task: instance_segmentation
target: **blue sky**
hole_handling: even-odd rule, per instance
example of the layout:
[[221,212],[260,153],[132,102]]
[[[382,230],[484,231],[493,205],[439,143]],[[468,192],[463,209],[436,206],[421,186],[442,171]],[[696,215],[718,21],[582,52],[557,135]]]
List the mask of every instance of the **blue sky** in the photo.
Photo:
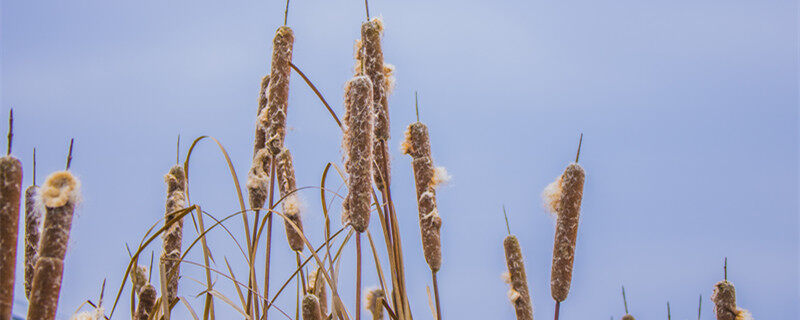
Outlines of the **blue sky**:
[[[372,1],[371,13],[385,18],[384,58],[396,66],[397,85],[391,99],[394,196],[400,220],[412,308],[417,318],[429,318],[426,291],[430,276],[421,253],[409,157],[398,152],[404,126],[414,121],[413,92],[419,90],[421,120],[429,125],[435,162],[448,168],[454,180],[439,192],[444,263],[439,276],[445,318],[514,318],[500,275],[505,269],[502,247],[505,228],[501,205],[508,207],[512,230],[521,240],[537,318],[552,317],[549,279],[554,223],[542,208],[540,193],[574,157],[579,132],[585,133],[581,161],[587,174],[572,290],[562,309],[562,319],[618,319],[624,314],[619,288],[625,284],[632,314],[643,319],[665,318],[667,300],[676,319],[695,319],[698,295],[703,294],[703,319],[713,319],[709,297],[714,283],[722,278],[722,258],[729,257],[729,277],[736,285],[739,303],[759,319],[789,319],[798,314],[798,64],[797,3],[793,1],[450,1]],[[124,243],[137,244],[146,229],[163,214],[164,186],[161,177],[175,161],[175,135],[183,136],[183,155],[193,137],[210,134],[224,143],[242,180],[250,163],[258,84],[268,70],[273,32],[282,23],[284,2],[274,1],[208,2],[3,1],[1,11],[2,89],[0,110],[16,109],[14,154],[26,164],[25,187],[30,183],[31,148],[38,147],[38,180],[63,167],[69,137],[76,137],[73,169],[83,181],[84,201],[74,222],[59,313],[68,317],[87,297],[95,300],[104,277],[116,292],[128,258]],[[341,117],[343,84],[351,76],[353,45],[365,16],[362,1],[294,1],[287,18],[296,35],[294,62],[313,80]],[[340,131],[310,89],[293,74],[290,95],[288,145],[294,154],[299,186],[318,185],[325,162],[341,162]],[[238,206],[224,161],[213,145],[204,141],[192,158],[190,176],[192,199],[217,216],[235,212]],[[304,221],[313,241],[319,244],[322,221],[317,191],[303,193],[307,205]],[[277,227],[275,258],[274,279],[284,279],[295,263]],[[239,250],[221,233],[212,236],[216,257],[226,256],[242,271]],[[343,298],[353,302],[353,248],[342,263]],[[184,280],[180,294],[192,300],[201,287]],[[295,300],[287,294],[278,304],[293,313]],[[127,292],[115,317],[127,318]],[[201,270],[187,265],[184,275],[201,279]],[[364,285],[376,285],[374,271],[365,272]],[[14,298],[25,311],[20,281]],[[234,312],[218,301],[220,316]]]

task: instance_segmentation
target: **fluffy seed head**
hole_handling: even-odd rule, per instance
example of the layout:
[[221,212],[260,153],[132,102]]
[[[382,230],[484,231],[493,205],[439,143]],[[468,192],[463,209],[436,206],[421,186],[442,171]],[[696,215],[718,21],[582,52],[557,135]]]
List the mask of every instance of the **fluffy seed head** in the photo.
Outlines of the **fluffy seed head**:
[[[300,215],[301,204],[297,193],[288,194],[296,189],[296,181],[292,155],[288,148],[283,148],[277,157],[277,175],[279,182],[279,189],[282,197],[285,197],[282,203],[284,214],[286,217],[285,226],[287,238],[289,245],[293,251],[302,251],[304,246],[302,234],[303,227]],[[291,221],[299,228],[301,232],[297,232],[288,221]]]
[[346,153],[345,169],[349,176],[348,181],[348,193],[343,204],[343,220],[346,224],[350,224],[357,232],[363,232],[368,228],[371,205],[371,199],[373,166],[374,116],[372,108],[372,82],[367,76],[357,76],[348,82],[345,89],[345,104],[346,112],[344,117],[345,131],[343,142],[343,146]]
[[622,320],[635,320],[635,319],[632,315],[628,314],[627,314],[622,317]]
[[246,185],[248,192],[251,208],[262,208],[268,194],[269,175],[271,158],[268,149],[262,148],[254,156],[251,167],[248,174]]
[[103,320],[105,319],[104,314],[104,308],[101,306],[91,311],[87,311],[78,313],[73,315],[70,319],[71,320]]
[[583,188],[585,174],[583,168],[576,163],[572,163],[565,170],[561,177],[561,196],[558,205],[556,230],[554,244],[551,277],[551,295],[555,301],[563,301],[567,298],[570,288],[574,258]]
[[518,320],[533,320],[533,308],[529,291],[527,277],[525,270],[522,254],[518,239],[514,235],[510,235],[505,238],[503,243],[508,271],[506,279],[509,286],[509,295],[510,301],[515,310],[516,314]]
[[258,96],[257,120],[256,124],[254,144],[254,157],[257,152],[265,147],[266,139],[266,129],[269,126],[268,115],[264,115],[265,123],[262,123],[261,114],[268,104],[268,97],[267,92],[270,78],[269,75],[262,78]]
[[134,318],[136,320],[145,320],[149,319],[152,312],[154,308],[156,299],[157,297],[157,293],[154,286],[147,284],[141,290],[139,294],[139,299]]
[[324,276],[319,272],[322,272],[319,267],[309,273],[308,280],[308,292],[312,293],[318,298],[320,306],[321,313],[326,316],[327,313],[327,294],[325,281]]
[[376,288],[368,291],[365,297],[365,305],[370,312],[373,316],[373,320],[382,320],[384,316],[383,307],[383,301],[385,297],[383,290]]
[[293,31],[289,27],[281,26],[277,31],[273,43],[273,50],[270,77],[268,91],[267,113],[262,112],[259,117],[262,124],[267,124],[266,145],[270,149],[270,154],[274,156],[279,153],[284,143],[286,127],[286,116],[288,107],[289,79],[291,72],[291,66],[294,37]]
[[714,311],[718,320],[737,320],[737,310],[734,284],[726,280],[716,283],[711,298],[714,304]]
[[171,223],[162,235],[163,241],[162,252],[160,256],[161,265],[166,269],[161,271],[167,273],[167,292],[163,293],[165,297],[165,301],[171,301],[175,299],[177,292],[180,266],[178,260],[180,259],[182,243],[183,229],[183,218],[171,222],[175,217],[173,216],[176,211],[183,209],[187,206],[187,202],[185,193],[186,189],[186,175],[183,167],[176,165],[171,167],[167,175],[165,175],[165,181],[167,185],[167,199],[165,203],[165,223]]
[[61,207],[69,203],[73,206],[77,204],[80,200],[80,181],[68,171],[60,171],[54,173],[47,177],[44,184],[39,191],[39,195],[43,204],[48,208]]
[[133,293],[138,293],[141,288],[147,284],[148,270],[147,266],[141,265],[137,265],[131,274],[131,280],[133,288]]

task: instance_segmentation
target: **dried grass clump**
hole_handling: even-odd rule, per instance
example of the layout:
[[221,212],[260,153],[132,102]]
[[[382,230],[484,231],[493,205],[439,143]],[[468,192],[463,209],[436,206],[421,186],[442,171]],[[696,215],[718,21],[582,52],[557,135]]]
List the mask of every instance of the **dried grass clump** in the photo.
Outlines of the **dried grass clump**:
[[27,188],[25,194],[25,252],[24,263],[25,267],[24,276],[24,288],[26,297],[29,297],[32,284],[35,267],[36,262],[38,258],[38,248],[41,231],[42,218],[44,210],[41,203],[36,202],[36,197],[39,187],[34,185]]
[[148,283],[143,287],[139,293],[139,299],[134,318],[136,320],[148,320],[154,310],[155,302],[157,297],[157,293],[155,287]]
[[585,173],[582,167],[576,163],[571,163],[564,171],[556,185],[560,187],[558,203],[551,206],[557,209],[557,223],[554,244],[551,277],[551,294],[554,300],[558,302],[564,301],[567,297],[570,289],[580,211]]
[[55,319],[60,292],[63,273],[63,263],[66,253],[74,210],[80,198],[80,181],[68,171],[61,171],[52,174],[47,178],[39,193],[40,201],[45,204],[46,211],[38,251],[39,257],[36,263],[29,299],[28,319]]
[[717,320],[748,320],[753,318],[746,309],[740,308],[736,305],[736,297],[735,288],[732,282],[724,280],[715,284],[711,299],[715,305],[714,310]]
[[17,242],[22,175],[22,165],[19,160],[11,156],[5,156],[0,159],[0,201],[0,319],[10,319],[12,311],[15,276]]
[[[302,233],[303,227],[300,215],[301,204],[297,193],[288,194],[296,189],[296,181],[292,155],[288,148],[283,148],[276,159],[277,171],[277,175],[281,197],[284,197],[283,204],[283,209],[286,220],[285,225],[287,240],[291,249],[298,252],[303,251],[304,243]],[[289,222],[290,221],[295,224],[300,231],[295,230]]]
[[[166,303],[169,303],[175,299],[178,287],[178,280],[180,276],[180,265],[178,260],[180,259],[183,233],[183,217],[170,225],[167,230],[163,233],[163,246],[160,260],[165,269],[161,271],[167,275],[167,290],[164,294]],[[183,167],[176,165],[169,169],[168,174],[164,178],[167,185],[167,194],[165,218],[165,223],[168,223],[175,218],[174,212],[184,209],[187,205],[186,194],[186,175]]]
[[251,167],[249,171],[246,186],[248,190],[250,204],[253,209],[263,208],[265,202],[268,195],[269,174],[271,157],[267,148],[261,148],[254,156]]
[[382,320],[384,317],[383,301],[385,300],[385,295],[382,289],[376,288],[368,291],[365,297],[365,305],[372,315],[374,320]]
[[512,235],[508,235],[504,240],[504,248],[508,270],[508,274],[506,276],[506,280],[509,285],[509,299],[516,312],[516,316],[518,320],[533,320],[533,308],[529,291],[527,278],[520,246],[518,239]]
[[373,100],[372,80],[365,76],[357,76],[346,83],[345,94],[345,104],[346,112],[344,117],[345,131],[343,141],[343,147],[346,153],[345,169],[349,176],[348,183],[349,191],[343,203],[343,222],[352,226],[358,232],[364,232],[368,227],[370,215],[373,167],[374,113],[372,108]]
[[327,315],[327,293],[325,281],[324,276],[319,272],[323,272],[319,269],[321,268],[317,268],[310,273],[309,272],[308,280],[308,284],[307,291],[314,295],[318,298],[319,302],[320,308],[322,315]]
[[268,100],[266,112],[262,111],[259,116],[260,122],[267,128],[266,139],[266,147],[268,147],[272,156],[276,156],[280,151],[284,143],[286,131],[286,118],[288,106],[289,82],[291,71],[291,65],[294,39],[294,35],[292,29],[286,26],[280,26],[276,32],[273,42],[273,48],[270,78],[268,88]]
[[302,303],[302,316],[303,320],[323,320],[322,315],[318,298],[312,294],[308,294],[303,298]]
[[440,230],[442,222],[436,204],[436,187],[444,178],[442,172],[447,176],[443,169],[434,169],[427,126],[419,122],[408,125],[405,136],[405,140],[402,145],[403,152],[412,156],[412,160],[417,196],[419,220],[424,254],[427,262],[434,273],[441,268],[441,247]]

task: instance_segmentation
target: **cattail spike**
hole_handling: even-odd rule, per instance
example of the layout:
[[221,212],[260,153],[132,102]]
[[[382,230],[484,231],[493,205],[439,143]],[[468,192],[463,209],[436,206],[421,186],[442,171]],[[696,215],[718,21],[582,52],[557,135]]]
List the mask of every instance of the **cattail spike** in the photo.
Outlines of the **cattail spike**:
[[101,286],[100,296],[98,302],[98,307],[102,305],[104,296],[105,289],[106,283],[106,279],[105,277]]
[[[172,303],[177,296],[178,282],[180,275],[180,260],[182,245],[184,218],[175,220],[174,212],[184,209],[187,205],[186,192],[186,174],[182,166],[176,165],[171,167],[168,173],[164,176],[164,180],[167,186],[167,195],[165,203],[165,207],[164,220],[166,229],[162,235],[163,243],[159,266],[164,269],[159,271],[166,276],[166,292],[162,292],[163,301],[167,304]],[[152,256],[151,258],[151,273],[152,271]]]
[[626,297],[625,290],[624,286],[622,286],[622,294],[624,305],[626,315],[627,314],[629,313],[628,310],[627,301]]
[[418,101],[418,94],[416,90],[415,93],[415,104],[416,118],[417,122],[420,122],[419,114]]
[[582,167],[576,163],[570,163],[555,183],[555,187],[548,186],[546,193],[552,188],[557,189],[551,193],[555,196],[547,196],[555,201],[548,206],[554,209],[557,216],[556,232],[554,237],[553,258],[551,272],[551,295],[555,301],[564,301],[569,294],[575,255],[575,251],[583,192],[585,173]]
[[155,305],[155,301],[157,297],[157,293],[154,286],[148,283],[147,285],[142,288],[139,294],[139,298],[138,305],[136,309],[134,320],[146,320],[151,318],[151,314]]
[[12,147],[13,129],[13,107],[9,112],[9,129],[7,138],[8,142],[7,151],[7,155],[10,155]]
[[287,0],[284,14],[284,24],[282,25],[286,26],[287,24],[288,15],[289,3],[291,1]]
[[511,235],[510,228],[510,226],[506,210],[505,205],[503,205],[503,211],[507,228],[508,235]]
[[372,200],[371,196],[372,188],[374,155],[373,151],[374,141],[374,113],[372,109],[373,93],[373,82],[366,76],[356,76],[346,84],[345,93],[345,105],[346,111],[344,119],[346,129],[343,139],[343,145],[346,153],[345,170],[349,174],[348,185],[348,193],[343,203],[343,222],[352,226],[358,232],[363,232],[368,228]]
[[578,150],[577,151],[576,158],[575,162],[578,163],[580,154],[581,147],[582,145],[582,141],[583,133],[580,134]]
[[517,320],[533,320],[533,309],[528,286],[528,282],[520,246],[518,239],[514,235],[509,235],[505,238],[503,243],[508,271],[508,276],[506,280],[509,285],[509,298],[512,305],[515,310]]
[[70,143],[67,160],[66,166],[66,170],[69,170],[71,165],[72,157],[73,146],[74,142],[74,138],[71,138]]
[[22,177],[22,163],[15,157],[8,155],[0,158],[0,319],[10,319],[12,311],[16,264],[19,217]]

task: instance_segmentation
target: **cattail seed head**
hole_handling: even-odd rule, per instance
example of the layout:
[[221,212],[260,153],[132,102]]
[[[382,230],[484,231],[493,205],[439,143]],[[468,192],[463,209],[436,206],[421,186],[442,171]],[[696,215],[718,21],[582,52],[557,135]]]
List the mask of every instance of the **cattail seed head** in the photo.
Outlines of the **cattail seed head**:
[[104,312],[104,308],[101,306],[91,311],[87,311],[78,313],[73,315],[70,319],[71,320],[103,320],[105,319]]
[[143,287],[139,293],[139,299],[134,318],[136,320],[145,320],[149,319],[154,309],[156,298],[157,300],[157,293],[154,286],[148,284]]
[[254,157],[257,152],[265,147],[266,139],[266,129],[268,126],[268,115],[265,115],[266,124],[262,122],[259,117],[268,104],[268,98],[267,94],[268,86],[270,81],[270,77],[269,75],[262,78],[259,91],[258,98],[257,118],[259,119],[256,124],[254,144]]
[[381,19],[377,18],[371,20],[363,23],[361,27],[361,58],[363,64],[364,74],[368,76],[372,82],[373,98],[375,102],[373,106],[377,117],[375,127],[376,140],[389,140],[390,136],[389,131],[388,101],[387,99],[383,52],[381,46],[381,39],[383,32],[383,23]]
[[[296,183],[295,172],[291,153],[288,148],[283,148],[276,159],[277,171],[277,175],[279,182],[279,189],[282,197],[285,197],[282,204],[285,217],[286,217],[285,226],[287,238],[290,248],[294,251],[302,251],[304,246],[304,242],[302,234],[303,227],[300,215],[301,204],[297,193],[288,194],[296,189]],[[294,228],[288,221],[294,223],[301,232],[297,232]]]
[[250,204],[252,209],[262,208],[268,195],[269,174],[271,157],[267,148],[262,148],[255,154],[247,179],[246,185],[248,192]]
[[385,295],[382,289],[375,288],[368,291],[365,297],[365,305],[372,315],[374,320],[383,320],[384,316],[383,300],[385,299]]
[[35,268],[36,261],[38,258],[38,248],[41,231],[44,208],[35,200],[39,187],[34,185],[26,189],[25,196],[25,255],[24,288],[26,297],[29,297]]
[[632,315],[628,314],[627,314],[622,317],[622,320],[635,320],[635,319]]
[[343,140],[343,146],[346,152],[345,169],[349,176],[348,185],[348,193],[343,204],[343,220],[346,224],[350,224],[357,232],[363,232],[368,228],[371,206],[372,178],[373,170],[374,112],[372,108],[373,100],[372,80],[365,76],[357,76],[348,82],[345,89],[345,106],[346,110],[344,121],[346,127]]
[[735,291],[734,285],[730,282],[726,280],[716,283],[711,298],[711,299],[715,305],[714,310],[717,320],[737,320],[737,311]]
[[312,294],[308,294],[303,298],[302,305],[302,316],[303,320],[323,320],[322,315],[318,298]]
[[405,139],[402,145],[402,152],[413,157],[412,164],[414,174],[418,205],[419,220],[424,254],[427,262],[432,271],[437,272],[441,267],[441,247],[440,230],[442,223],[436,204],[436,188],[441,179],[445,179],[446,172],[443,168],[439,169],[434,168],[431,152],[430,140],[427,127],[419,121],[408,126],[405,133]]
[[80,198],[80,181],[68,171],[61,171],[50,174],[38,193],[39,201],[44,204],[46,210],[38,250],[38,257],[35,267],[29,298],[28,319],[55,319],[63,273],[63,263],[66,253],[74,210]]
[[[171,302],[176,296],[180,271],[179,258],[180,260],[183,231],[183,218],[173,222],[162,235],[163,241],[163,245],[160,260],[166,269],[161,272],[166,272],[168,281],[167,290],[164,294],[166,303]],[[187,206],[186,193],[186,175],[183,167],[176,165],[170,169],[168,174],[164,178],[167,185],[167,198],[165,206],[165,223],[168,223],[175,218],[174,212],[183,209]]]
[[291,66],[294,37],[292,29],[286,26],[282,26],[277,29],[273,44],[273,48],[270,77],[268,89],[268,101],[266,111],[260,114],[259,119],[267,128],[266,141],[266,145],[269,149],[271,155],[276,156],[280,151],[284,143],[286,127],[286,117],[288,105],[289,84],[289,80],[291,72]]
[[0,319],[11,319],[15,278],[16,256],[21,191],[22,173],[22,165],[19,160],[11,156],[0,157]]
[[551,294],[554,300],[560,302],[566,299],[570,289],[580,211],[585,173],[582,167],[576,163],[572,163],[565,170],[560,178],[561,194],[558,204],[553,207],[558,208],[551,275]]
[[327,315],[327,294],[325,281],[324,276],[319,272],[322,272],[319,267],[308,274],[308,289],[307,291],[313,294],[318,298],[319,302],[320,308],[322,315]]
[[131,274],[131,280],[133,288],[133,292],[138,295],[140,289],[146,285],[148,280],[148,268],[143,265],[137,265]]
[[529,291],[527,278],[520,246],[518,239],[514,235],[510,235],[505,238],[503,243],[508,270],[507,281],[510,287],[509,292],[510,301],[515,310],[516,314],[518,320],[533,320],[533,309],[531,301],[531,297]]

